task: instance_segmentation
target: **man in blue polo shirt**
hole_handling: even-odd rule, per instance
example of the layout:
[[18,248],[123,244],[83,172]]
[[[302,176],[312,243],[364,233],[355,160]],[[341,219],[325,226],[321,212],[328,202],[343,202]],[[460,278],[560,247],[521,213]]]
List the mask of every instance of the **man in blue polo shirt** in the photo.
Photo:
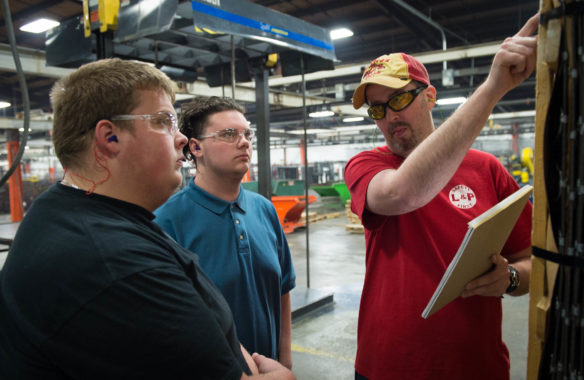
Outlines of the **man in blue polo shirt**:
[[195,163],[198,172],[189,185],[173,196],[155,212],[157,223],[180,244],[198,255],[200,265],[224,295],[233,313],[239,339],[250,352],[257,352],[277,360],[288,368],[292,367],[291,348],[291,313],[289,292],[295,287],[295,274],[288,245],[273,204],[262,196],[244,189],[240,184],[251,164],[253,133],[245,117],[243,108],[230,99],[212,97],[197,99],[183,107],[180,123],[180,130],[190,141],[184,149],[185,157]]

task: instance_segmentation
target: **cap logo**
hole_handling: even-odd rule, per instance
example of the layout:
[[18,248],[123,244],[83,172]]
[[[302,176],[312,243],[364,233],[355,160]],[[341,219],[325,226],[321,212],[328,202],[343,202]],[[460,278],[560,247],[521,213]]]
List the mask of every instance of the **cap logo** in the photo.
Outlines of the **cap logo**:
[[363,76],[362,80],[366,79],[372,76],[375,76],[381,73],[384,69],[385,68],[383,64],[382,60],[376,60],[371,63],[366,70],[363,75]]
[[415,58],[404,53],[393,53],[388,55],[383,55],[370,62],[370,64],[364,69],[360,84],[355,90],[353,98],[353,106],[356,110],[363,105],[365,101],[365,89],[368,84],[375,84],[395,89],[402,88],[411,81],[415,80],[430,86],[429,76],[425,67]]
[[383,75],[394,76],[400,79],[405,81],[411,78],[408,76],[399,76],[399,74],[403,74],[398,71],[408,70],[407,64],[401,60],[402,61],[389,58],[385,58],[381,59],[379,58],[372,61],[363,74],[362,81],[375,76],[379,75]]

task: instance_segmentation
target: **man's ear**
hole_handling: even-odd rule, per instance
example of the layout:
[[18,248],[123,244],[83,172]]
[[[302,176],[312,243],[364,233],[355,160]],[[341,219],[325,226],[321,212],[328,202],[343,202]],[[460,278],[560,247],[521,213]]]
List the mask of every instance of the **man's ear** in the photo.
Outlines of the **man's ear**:
[[431,109],[435,106],[436,102],[436,96],[437,92],[435,87],[431,85],[426,89],[425,93],[429,109]]
[[95,130],[95,141],[96,147],[98,151],[107,157],[112,158],[116,156],[120,152],[119,144],[118,133],[115,131],[119,129],[110,121],[105,119],[101,119],[96,125]]
[[199,141],[194,138],[190,138],[189,141],[189,149],[191,154],[196,157],[199,156],[200,156],[201,148]]

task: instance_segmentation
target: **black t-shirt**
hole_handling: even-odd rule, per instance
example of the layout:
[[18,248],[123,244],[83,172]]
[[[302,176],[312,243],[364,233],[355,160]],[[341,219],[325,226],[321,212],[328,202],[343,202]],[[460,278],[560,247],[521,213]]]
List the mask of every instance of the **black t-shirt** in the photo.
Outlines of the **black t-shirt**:
[[249,373],[237,339],[232,316],[227,303],[196,262],[196,256],[181,247],[152,222],[153,215],[143,208],[118,200],[69,188],[62,185],[55,185],[35,201],[20,226],[0,275],[0,379],[111,379],[115,378],[198,379],[240,379],[243,370]]

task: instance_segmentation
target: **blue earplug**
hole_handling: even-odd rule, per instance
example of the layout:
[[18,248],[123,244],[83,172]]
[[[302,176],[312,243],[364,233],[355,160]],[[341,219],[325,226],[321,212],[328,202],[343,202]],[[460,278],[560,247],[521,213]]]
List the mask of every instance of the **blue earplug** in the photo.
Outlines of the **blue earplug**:
[[111,141],[118,143],[118,140],[116,135],[114,135],[110,136],[107,140],[109,142],[113,142]]

